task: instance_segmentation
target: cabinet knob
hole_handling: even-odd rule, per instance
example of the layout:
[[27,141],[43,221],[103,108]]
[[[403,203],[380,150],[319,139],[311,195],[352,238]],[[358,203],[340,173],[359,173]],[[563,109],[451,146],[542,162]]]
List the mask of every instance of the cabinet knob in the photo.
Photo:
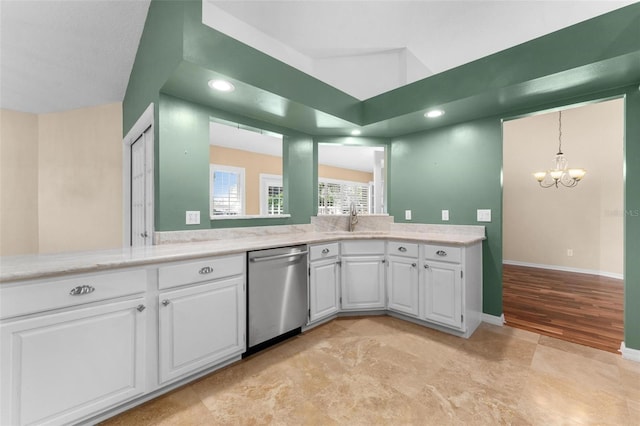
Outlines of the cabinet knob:
[[416,267],[418,265],[416,263],[412,263],[411,265],[412,267]]
[[431,268],[430,267],[428,264],[424,264],[424,268],[427,269]]
[[322,251],[322,254],[325,254],[329,253],[330,250],[328,248],[324,248]]
[[406,252],[407,251],[406,247],[402,246],[400,246],[399,248],[398,246],[398,251],[402,252]]
[[95,288],[89,285],[81,285],[83,286],[78,286],[70,290],[69,294],[73,296],[82,295],[91,293],[95,291]]
[[446,257],[447,256],[447,252],[443,250],[438,250],[436,253],[436,255],[443,257]]
[[163,300],[162,303],[161,301],[162,305],[167,306],[171,303],[168,299]]
[[135,308],[140,312],[144,311],[147,308],[142,304],[139,305]]

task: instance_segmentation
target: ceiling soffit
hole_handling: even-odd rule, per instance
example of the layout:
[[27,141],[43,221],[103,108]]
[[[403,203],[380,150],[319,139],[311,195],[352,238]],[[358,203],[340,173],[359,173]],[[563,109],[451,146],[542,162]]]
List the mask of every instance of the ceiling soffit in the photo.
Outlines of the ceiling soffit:
[[[202,24],[202,6],[186,1],[183,40],[184,60],[163,87],[161,91],[199,103],[314,135],[346,135],[355,127],[361,127],[365,136],[394,136],[507,112],[530,106],[541,105],[557,99],[582,95],[637,83],[640,79],[640,4],[634,4],[604,15],[380,95],[363,102],[290,66]],[[241,90],[222,96],[206,91],[206,82],[212,75],[230,78]],[[434,125],[423,118],[424,110],[434,107],[444,108],[448,113]]]

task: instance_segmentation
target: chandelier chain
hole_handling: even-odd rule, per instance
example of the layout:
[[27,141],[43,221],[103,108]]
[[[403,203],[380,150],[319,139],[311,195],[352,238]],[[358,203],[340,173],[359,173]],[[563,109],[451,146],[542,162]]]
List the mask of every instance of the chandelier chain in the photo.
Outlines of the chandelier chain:
[[562,145],[562,111],[559,111],[559,146],[558,153],[561,154],[562,152],[561,143]]

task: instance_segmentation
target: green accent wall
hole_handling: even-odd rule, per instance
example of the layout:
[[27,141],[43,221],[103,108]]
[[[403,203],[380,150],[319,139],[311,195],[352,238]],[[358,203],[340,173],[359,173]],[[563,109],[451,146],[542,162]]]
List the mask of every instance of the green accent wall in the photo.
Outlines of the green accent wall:
[[624,320],[625,326],[625,346],[640,350],[640,86],[633,86],[626,91],[625,108],[625,154],[624,158],[625,164],[625,216],[624,220],[625,230],[625,255],[624,270],[625,292]]
[[[483,311],[496,317],[502,314],[502,213],[501,194],[502,142],[501,122],[497,119],[485,119],[420,133],[393,138],[391,142],[390,163],[389,213],[394,216],[396,222],[444,224],[441,220],[441,210],[446,209],[450,210],[450,221],[446,224],[485,225],[487,238],[483,243]],[[492,223],[476,223],[476,209],[492,209]],[[412,210],[412,221],[404,220],[404,210]]]
[[[156,231],[168,231],[274,225],[309,223],[314,209],[313,192],[313,141],[311,136],[301,134],[294,131],[190,102],[161,93],[159,105],[159,139],[156,145],[157,168],[156,173]],[[291,214],[291,218],[227,219],[209,220],[209,125],[211,116],[234,122],[283,134],[283,182],[285,194],[285,212]],[[187,210],[200,211],[201,221],[200,225],[185,225],[185,214]]]
[[[151,101],[155,104],[155,142],[156,154],[155,199],[156,231],[167,231],[202,228],[308,223],[317,208],[317,142],[347,135],[355,127],[360,127],[364,137],[381,137],[389,141],[387,168],[388,211],[399,222],[404,221],[404,210],[412,209],[414,223],[440,223],[440,209],[450,209],[450,224],[475,224],[476,208],[491,208],[493,222],[486,224],[488,239],[483,243],[484,289],[484,312],[493,315],[502,314],[502,203],[501,196],[502,142],[501,120],[550,108],[614,96],[625,96],[625,346],[640,351],[640,174],[640,2],[362,102],[256,50],[201,24],[201,1],[152,0],[123,105],[123,130],[125,135]],[[292,217],[284,219],[224,220],[208,221],[208,125],[210,115],[285,134],[283,149],[285,205]],[[211,94],[205,86],[208,78],[227,75],[237,86],[232,98]],[[185,226],[185,210],[199,210],[203,219],[200,226]],[[425,120],[422,115],[427,107],[443,107],[447,113],[439,120]]]

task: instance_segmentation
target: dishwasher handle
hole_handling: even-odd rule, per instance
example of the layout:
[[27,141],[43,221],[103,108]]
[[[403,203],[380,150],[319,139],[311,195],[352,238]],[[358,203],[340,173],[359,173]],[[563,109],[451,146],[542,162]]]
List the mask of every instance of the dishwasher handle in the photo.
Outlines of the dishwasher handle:
[[253,262],[260,262],[274,260],[278,259],[304,255],[308,253],[308,251],[304,250],[306,251],[302,251],[291,253],[277,255],[267,256],[251,258],[250,261]]

